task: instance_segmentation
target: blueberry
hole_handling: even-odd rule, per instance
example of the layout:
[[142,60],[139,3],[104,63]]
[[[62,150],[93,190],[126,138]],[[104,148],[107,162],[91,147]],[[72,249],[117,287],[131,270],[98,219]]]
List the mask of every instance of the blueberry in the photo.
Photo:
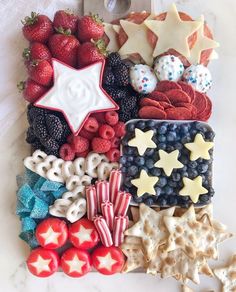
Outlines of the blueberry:
[[188,172],[182,172],[182,177],[188,177]]
[[171,131],[175,131],[177,129],[177,125],[175,123],[171,123],[169,126],[169,130]]
[[175,150],[175,147],[170,145],[167,145],[166,150],[166,151],[170,153],[171,152]]
[[164,191],[166,195],[171,195],[173,192],[173,188],[172,188],[168,185],[164,187]]
[[180,150],[184,147],[183,146],[181,143],[177,142],[174,144],[174,148],[178,150]]
[[128,156],[127,159],[128,162],[133,162],[134,158],[133,156]]
[[181,139],[181,143],[184,144],[191,142],[192,142],[192,140],[190,136],[185,136]]
[[145,164],[145,158],[141,156],[136,156],[138,157],[135,157],[134,163],[135,161],[136,165],[141,166]]
[[208,202],[209,200],[210,199],[208,194],[204,194],[199,196],[199,200],[203,202]]
[[164,143],[159,143],[158,145],[158,149],[165,150],[166,150],[166,144]]
[[189,167],[191,168],[195,168],[199,165],[198,164],[196,161],[190,161],[188,164]]
[[120,161],[119,159],[120,164],[124,164],[123,165],[126,163],[127,159],[127,157],[126,156],[124,156],[120,157]]
[[162,207],[168,206],[167,205],[167,201],[164,197],[160,196],[162,197],[158,197],[157,202],[158,205]]
[[135,176],[138,172],[138,167],[134,165],[133,165],[129,167],[128,170],[128,175],[133,176]]
[[161,173],[161,170],[158,168],[154,168],[156,167],[152,168],[150,171],[150,174],[153,176],[159,177]]
[[145,128],[145,121],[138,121],[136,125],[136,128],[138,128],[142,130]]
[[164,135],[159,135],[158,137],[158,141],[161,142],[166,142],[166,136]]
[[148,174],[148,168],[145,166],[141,166],[140,173],[142,169],[143,170],[147,172]]
[[150,206],[154,204],[154,201],[152,197],[147,197],[149,198],[145,199],[144,203],[148,206]]
[[183,134],[187,134],[189,132],[190,126],[189,124],[183,124],[180,129],[180,132]]
[[158,133],[162,135],[165,134],[166,134],[167,130],[167,126],[163,123],[163,124],[159,126],[158,131]]
[[209,131],[205,133],[205,138],[208,140],[212,141],[214,139],[215,135],[216,134],[212,131]]
[[177,186],[177,182],[173,181],[174,180],[169,180],[168,183],[169,186],[173,188],[176,188]]
[[148,120],[146,123],[147,127],[149,128],[153,128],[155,125],[155,121],[153,120]]
[[171,206],[176,206],[178,203],[178,201],[176,197],[174,196],[170,196],[168,199],[168,204]]
[[195,136],[198,132],[197,130],[196,130],[191,130],[191,134],[194,138]]
[[179,160],[180,160],[182,164],[187,165],[189,160],[188,161],[188,157],[183,155],[182,155]]
[[198,176],[198,173],[196,169],[190,168],[189,168],[188,172],[188,176],[191,180],[192,179]]
[[133,147],[123,147],[123,153],[126,154],[130,155],[134,154],[134,153],[136,149]]
[[195,128],[198,130],[204,132],[202,133],[206,133],[209,129],[210,128],[206,125],[200,122],[195,122],[197,123],[193,123],[195,124]]
[[175,183],[176,182],[180,181],[181,177],[182,176],[178,173],[173,173],[172,175],[172,179]]
[[164,177],[160,177],[158,182],[158,186],[163,187],[167,184],[167,179]]
[[208,164],[200,164],[197,168],[198,172],[202,174],[202,173],[206,173],[208,170]]
[[127,176],[124,180],[124,185],[129,188],[131,188],[133,186],[129,178]]
[[141,197],[139,197],[135,195],[133,197],[134,202],[138,203],[142,203],[143,199],[141,195]]
[[128,123],[126,126],[127,131],[129,132],[133,132],[135,129],[135,125],[132,123]]
[[121,166],[121,171],[122,173],[126,173],[127,172],[127,168],[123,166],[122,168]]
[[161,191],[160,187],[155,187],[156,196],[159,196],[161,193]]
[[145,153],[146,156],[152,156],[154,154],[155,150],[156,149],[148,148]]
[[171,142],[175,141],[176,137],[176,132],[170,131],[171,132],[167,133],[167,141]]
[[151,159],[147,159],[145,163],[146,167],[149,169],[153,168],[154,166],[154,161]]

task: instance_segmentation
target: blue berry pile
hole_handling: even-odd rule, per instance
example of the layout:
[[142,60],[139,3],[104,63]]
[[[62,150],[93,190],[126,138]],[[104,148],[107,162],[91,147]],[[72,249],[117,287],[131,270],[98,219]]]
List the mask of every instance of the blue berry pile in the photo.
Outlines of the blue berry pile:
[[[210,160],[199,158],[194,161],[190,161],[190,151],[184,145],[184,144],[193,142],[195,137],[198,133],[202,135],[203,139],[207,142],[213,142],[215,134],[208,124],[197,122],[161,122],[157,120],[133,120],[126,124],[126,134],[122,141],[122,156],[120,160],[123,177],[123,190],[132,193],[134,203],[144,203],[149,206],[156,205],[163,207],[172,206],[178,206],[186,208],[193,203],[189,196],[182,196],[178,193],[183,187],[183,176],[192,180],[198,176],[202,176],[202,186],[208,190],[208,193],[200,195],[198,202],[194,205],[199,206],[209,204],[214,193],[212,186],[212,173],[213,149],[209,150]],[[140,156],[136,147],[132,147],[128,145],[129,141],[134,138],[136,127],[144,132],[149,130],[153,130],[154,134],[152,139],[158,148],[154,149],[148,148],[145,152],[143,156]],[[179,150],[179,156],[178,160],[183,164],[183,168],[173,169],[171,175],[167,176],[162,168],[155,167],[154,164],[160,159],[158,151],[161,149],[169,153],[175,150]],[[142,169],[146,171],[149,176],[159,177],[159,181],[154,185],[156,195],[151,195],[147,193],[141,196],[137,196],[137,188],[130,182],[134,179],[139,178]]]
[[52,111],[36,107],[30,104],[27,109],[27,116],[29,124],[29,127],[27,131],[26,141],[32,146],[34,150],[39,149],[43,151],[49,155],[54,155],[59,157],[59,150],[61,146],[65,143],[67,138],[71,133],[70,129],[66,121],[63,116],[60,112]]

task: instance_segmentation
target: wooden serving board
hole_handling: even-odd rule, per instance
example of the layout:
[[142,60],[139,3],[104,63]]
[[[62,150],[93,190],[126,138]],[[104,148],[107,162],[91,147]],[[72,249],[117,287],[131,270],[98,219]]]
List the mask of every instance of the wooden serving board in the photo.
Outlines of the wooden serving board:
[[88,12],[98,13],[100,17],[102,17],[103,18],[105,22],[109,22],[115,19],[124,17],[124,16],[133,11],[140,12],[145,10],[146,11],[154,13],[157,12],[157,0],[83,0],[84,14],[85,15],[90,13]]

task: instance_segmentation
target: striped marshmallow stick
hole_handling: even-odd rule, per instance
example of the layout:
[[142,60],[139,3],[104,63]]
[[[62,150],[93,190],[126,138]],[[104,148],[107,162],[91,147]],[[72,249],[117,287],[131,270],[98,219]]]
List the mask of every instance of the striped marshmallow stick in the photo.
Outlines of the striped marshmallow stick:
[[105,219],[101,216],[96,216],[96,218],[94,220],[94,224],[100,237],[102,243],[105,247],[109,247],[113,245],[113,242],[111,233]]
[[113,204],[111,202],[107,201],[106,201],[101,204],[101,206],[102,214],[105,219],[108,226],[110,230],[111,232],[113,228],[114,215]]
[[87,218],[92,221],[93,221],[95,216],[98,214],[97,211],[97,197],[96,190],[94,186],[95,185],[91,185],[91,186],[86,187],[86,191],[87,208]]
[[106,201],[109,201],[109,182],[105,181],[97,181],[96,184],[97,195],[98,209],[98,213],[101,213],[101,204]]
[[118,194],[115,202],[114,211],[115,216],[125,216],[127,212],[131,198],[131,194],[126,192],[120,191]]
[[124,232],[127,228],[128,224],[128,216],[118,216],[114,218],[113,236],[114,247],[115,246],[120,246],[120,245],[124,240]]
[[122,174],[120,170],[112,170],[110,174],[109,182],[110,200],[114,205],[115,203],[115,201],[117,197],[118,193],[120,189],[121,184]]

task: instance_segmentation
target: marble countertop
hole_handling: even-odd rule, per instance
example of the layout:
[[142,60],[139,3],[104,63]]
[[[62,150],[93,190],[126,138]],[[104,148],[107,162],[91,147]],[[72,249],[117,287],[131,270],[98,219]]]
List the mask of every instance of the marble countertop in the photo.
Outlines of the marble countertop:
[[[22,160],[30,151],[24,140],[25,132],[27,125],[25,111],[26,105],[16,88],[16,83],[25,77],[25,71],[21,56],[22,51],[27,45],[22,36],[20,20],[33,11],[43,12],[51,17],[53,16],[53,11],[63,8],[70,8],[81,12],[81,0],[36,0],[32,1],[22,0],[0,0],[0,33],[1,37],[0,48],[0,162],[1,193],[0,198],[1,213],[0,228],[1,232],[0,249],[0,290],[7,292],[47,292],[78,291],[101,292],[149,291],[170,292],[179,291],[180,285],[172,279],[161,280],[157,277],[137,273],[107,277],[102,276],[96,273],[91,273],[82,279],[70,279],[60,272],[47,279],[38,279],[32,276],[27,272],[24,262],[29,251],[27,247],[18,237],[20,226],[18,219],[14,214],[15,206],[15,191],[16,187],[15,176],[21,172],[23,168]],[[236,49],[235,26],[236,0],[180,0],[175,2],[179,10],[183,10],[197,18],[200,14],[204,14],[205,18],[213,29],[216,39],[222,44],[218,51],[221,58],[210,65],[213,76],[214,86],[210,93],[214,106],[214,112],[210,122],[217,134],[216,139],[214,169],[214,185],[216,193],[213,201],[215,217],[228,225],[231,231],[236,232],[236,221],[234,217],[236,206],[236,169],[236,157],[234,153],[236,132],[236,109],[235,87]],[[212,262],[212,266],[219,266],[225,263],[231,254],[236,251],[236,237],[220,245],[220,258],[218,262]],[[220,288],[218,280],[201,277],[201,285],[193,287],[195,291],[206,291],[210,289],[218,292]],[[165,10],[172,0],[157,0],[159,11]]]

